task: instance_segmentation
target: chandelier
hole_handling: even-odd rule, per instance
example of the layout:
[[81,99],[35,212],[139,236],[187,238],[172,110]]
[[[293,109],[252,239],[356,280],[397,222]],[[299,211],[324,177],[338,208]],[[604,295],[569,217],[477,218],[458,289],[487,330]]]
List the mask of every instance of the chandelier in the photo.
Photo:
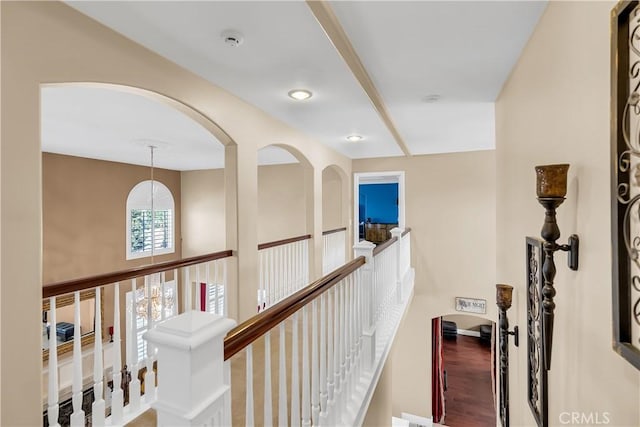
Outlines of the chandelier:
[[166,310],[165,315],[173,312],[174,299],[173,290],[172,288],[165,289],[164,296],[161,288],[160,283],[154,283],[149,286],[146,286],[137,290],[136,301],[136,310],[138,317],[147,320],[149,319],[149,314],[152,321],[158,321],[164,319],[163,310]]

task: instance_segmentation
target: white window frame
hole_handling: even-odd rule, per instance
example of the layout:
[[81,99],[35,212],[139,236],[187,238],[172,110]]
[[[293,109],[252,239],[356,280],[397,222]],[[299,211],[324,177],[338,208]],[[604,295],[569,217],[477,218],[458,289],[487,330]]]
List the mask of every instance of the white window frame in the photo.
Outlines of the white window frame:
[[[126,204],[126,260],[150,257],[152,253],[151,249],[137,252],[132,252],[131,247],[132,240],[131,217],[132,210],[153,210],[154,212],[165,211],[170,211],[171,230],[170,247],[153,250],[153,255],[159,255],[175,253],[175,203],[171,191],[162,183],[156,180],[148,180],[138,183],[129,193]],[[151,198],[152,188],[153,186],[153,207]]]

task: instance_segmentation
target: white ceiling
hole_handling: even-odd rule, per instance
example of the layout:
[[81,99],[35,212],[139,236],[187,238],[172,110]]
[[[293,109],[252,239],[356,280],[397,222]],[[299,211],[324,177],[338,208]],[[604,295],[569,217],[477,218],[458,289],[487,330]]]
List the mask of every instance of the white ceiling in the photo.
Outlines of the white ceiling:
[[[137,94],[105,88],[72,85],[68,86],[46,86],[41,89],[41,131],[42,151],[46,152],[147,166],[150,165],[150,146],[154,146],[154,166],[177,171],[224,168],[224,147],[207,129],[182,113],[168,106]],[[258,164],[263,165],[293,163],[299,162],[290,154],[281,148],[270,146],[258,151]]]
[[[314,17],[306,3],[301,1],[279,2],[268,1],[252,2],[125,2],[67,2],[73,7],[154,51],[211,81],[351,158],[358,158],[403,155],[401,150],[371,104],[369,99]],[[483,2],[354,1],[350,2],[330,2],[334,12],[381,95],[394,122],[412,155],[488,149],[494,148],[494,101],[546,5],[544,1]],[[236,48],[225,45],[220,35],[225,29],[236,29],[244,35],[244,43]],[[315,93],[311,99],[297,103],[286,96],[292,88],[307,88]],[[159,140],[180,139],[174,132],[164,136],[162,126],[150,129]],[[358,143],[347,142],[345,137],[354,132],[366,138]],[[441,95],[440,102],[424,103],[424,97],[431,94]],[[184,139],[195,140],[197,132],[193,127]],[[169,130],[183,129],[167,122]],[[184,164],[181,168],[203,168]],[[207,157],[198,153],[190,159]]]

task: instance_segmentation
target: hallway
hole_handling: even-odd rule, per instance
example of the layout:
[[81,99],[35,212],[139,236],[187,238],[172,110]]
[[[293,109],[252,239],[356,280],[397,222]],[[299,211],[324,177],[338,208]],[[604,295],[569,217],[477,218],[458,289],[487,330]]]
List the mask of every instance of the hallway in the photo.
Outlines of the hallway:
[[478,338],[458,335],[457,341],[443,339],[444,365],[447,375],[447,390],[445,394],[446,408],[444,424],[451,427],[492,427],[496,424],[490,367],[491,363],[491,351],[489,346],[482,344]]

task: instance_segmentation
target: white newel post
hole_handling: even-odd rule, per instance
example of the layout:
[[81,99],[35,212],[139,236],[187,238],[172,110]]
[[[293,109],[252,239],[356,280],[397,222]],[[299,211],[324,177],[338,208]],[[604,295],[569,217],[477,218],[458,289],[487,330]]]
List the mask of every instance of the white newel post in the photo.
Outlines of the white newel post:
[[205,425],[213,427],[226,425],[231,418],[230,375],[225,371],[224,352],[224,338],[230,329],[236,325],[235,321],[218,315],[199,311],[190,311],[160,323],[152,330],[145,333],[143,337],[157,348],[158,378],[157,400],[151,405],[157,411],[157,426],[188,426]]
[[377,245],[365,240],[354,245],[354,257],[364,256],[367,262],[361,267],[362,275],[362,288],[364,293],[365,319],[365,324],[363,330],[363,347],[364,367],[366,371],[372,370],[374,366],[375,352],[376,345],[375,338],[375,299],[373,293],[374,285],[373,281],[374,273],[374,261],[373,250]]
[[397,227],[390,231],[392,238],[396,238],[397,240],[395,244],[395,253],[394,257],[395,259],[394,266],[396,285],[396,291],[397,303],[402,303],[402,283],[404,271],[402,271],[402,236],[403,230]]

